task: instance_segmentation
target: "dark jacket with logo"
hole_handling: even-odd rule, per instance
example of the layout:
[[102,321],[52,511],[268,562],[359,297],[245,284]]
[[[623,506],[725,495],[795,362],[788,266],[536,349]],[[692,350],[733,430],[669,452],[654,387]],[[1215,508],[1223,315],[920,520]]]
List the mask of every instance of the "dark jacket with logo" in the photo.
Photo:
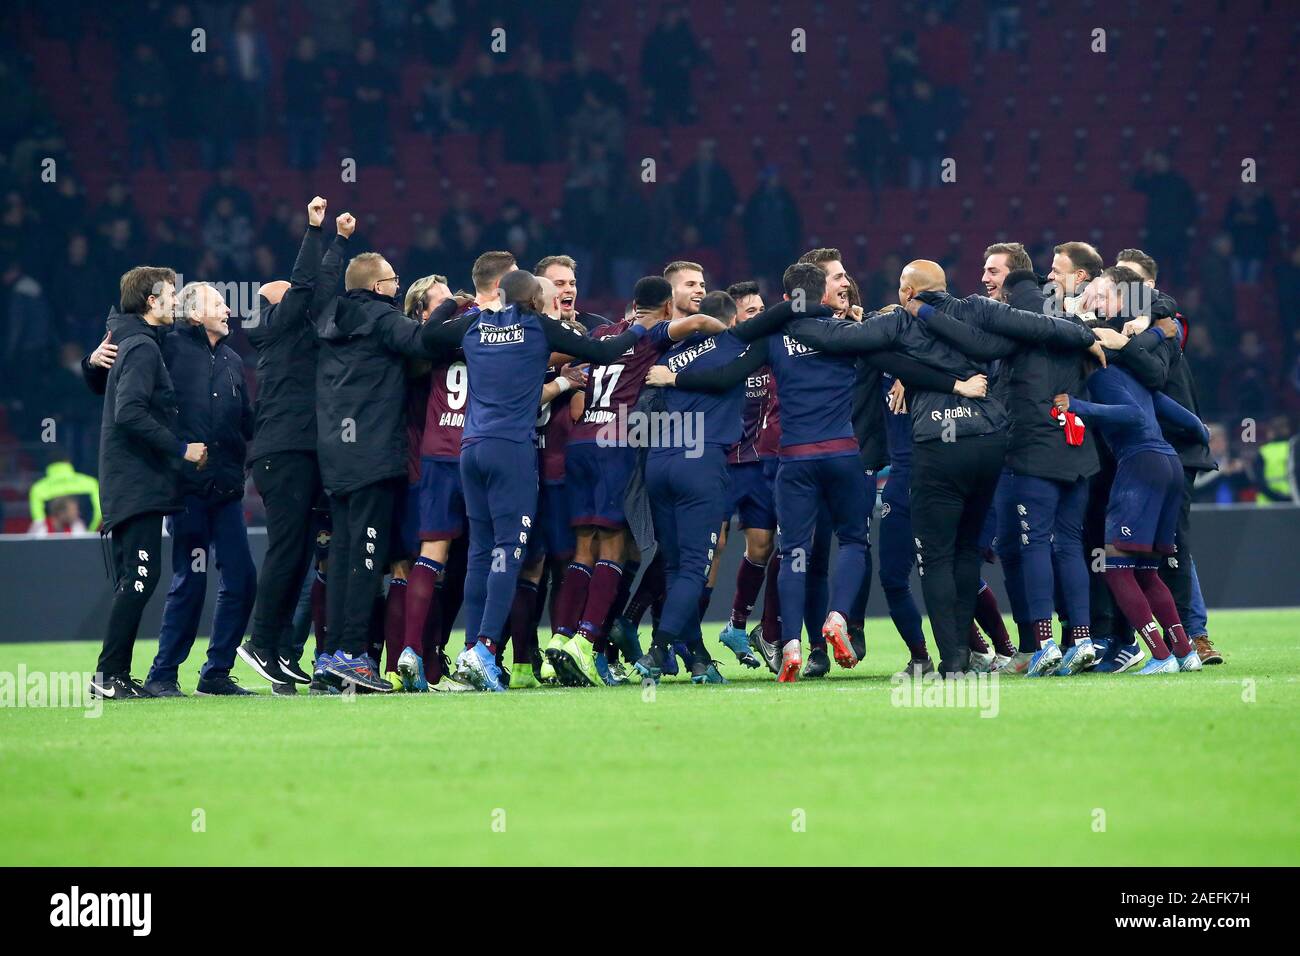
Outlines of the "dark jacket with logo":
[[166,334],[166,327],[148,325],[139,315],[113,312],[106,323],[118,350],[114,366],[105,373],[101,368],[86,377],[93,390],[98,382],[105,396],[101,429],[99,471],[104,533],[126,520],[146,513],[170,514],[181,510],[179,480],[185,445],[178,431],[178,410],[172,379],[164,362],[160,343]]
[[[883,350],[897,351],[920,363],[962,380],[986,371],[986,367],[961,353],[902,310],[870,314],[860,322],[811,318],[796,319],[784,331],[806,346],[830,353],[864,353]],[[1007,425],[1006,409],[996,397],[968,398],[955,394],[918,389],[909,399],[915,442],[938,440],[950,436],[953,440],[1004,431]]]
[[1084,378],[1083,353],[1093,343],[1095,336],[1077,318],[1046,315],[1042,291],[1033,272],[1013,272],[1004,282],[1006,304],[978,295],[961,300],[927,291],[918,297],[940,310],[926,322],[932,331],[972,358],[989,361],[1000,360],[999,392],[1007,403],[1010,425],[1006,464],[1014,473],[1069,483],[1095,474],[1100,466],[1092,429],[1085,430],[1083,445],[1068,445],[1061,425],[1052,417],[1053,397],[1058,394],[1077,392]]
[[364,290],[351,290],[327,303],[318,321],[320,344],[316,377],[317,413],[317,449],[324,488],[332,495],[346,494],[373,483],[405,475],[407,439],[405,427],[405,357],[428,359],[433,357],[420,343],[421,323],[402,314],[392,298]]
[[244,493],[247,443],[253,432],[253,416],[241,357],[223,340],[211,346],[204,327],[181,321],[162,340],[163,357],[174,386],[179,413],[179,432],[190,442],[201,442],[207,445],[208,459],[202,470],[191,462],[183,462],[181,468],[181,492],[214,503],[240,499]]
[[316,318],[335,293],[347,254],[347,239],[337,235],[327,251],[321,257],[321,228],[308,226],[290,278],[291,285],[279,303],[272,305],[259,295],[257,312],[249,323],[248,338],[258,354],[256,367],[257,391],[253,439],[249,451],[251,461],[280,451],[317,452],[316,383],[318,348]]

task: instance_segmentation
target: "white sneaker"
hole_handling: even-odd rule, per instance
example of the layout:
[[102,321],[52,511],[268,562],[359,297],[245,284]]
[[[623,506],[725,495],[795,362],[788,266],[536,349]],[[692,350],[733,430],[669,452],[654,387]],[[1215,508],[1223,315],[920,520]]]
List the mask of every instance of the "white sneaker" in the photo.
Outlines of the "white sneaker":
[[968,670],[977,673],[990,673],[994,668],[998,658],[992,653],[971,652]]

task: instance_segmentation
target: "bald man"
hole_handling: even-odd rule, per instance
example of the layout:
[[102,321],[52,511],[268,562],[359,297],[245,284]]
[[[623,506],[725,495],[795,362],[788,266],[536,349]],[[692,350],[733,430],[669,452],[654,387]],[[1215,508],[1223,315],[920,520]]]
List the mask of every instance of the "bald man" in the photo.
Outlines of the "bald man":
[[[913,469],[910,502],[926,607],[940,655],[939,672],[949,676],[964,673],[970,664],[969,633],[979,581],[979,536],[994,492],[1006,444],[1006,411],[995,397],[916,389],[908,395],[913,435]],[[899,299],[908,310],[872,314],[857,322],[813,318],[797,319],[785,332],[803,345],[828,353],[852,354],[891,349],[964,381],[987,371],[983,364],[969,358],[928,331],[923,323],[911,319],[924,298],[942,294],[947,282],[941,267],[930,260],[917,260],[906,265],[900,278]]]
[[327,204],[324,198],[314,197],[307,209],[308,225],[289,281],[273,280],[260,286],[259,309],[248,325],[248,339],[258,353],[254,434],[248,456],[254,482],[263,500],[267,517],[267,550],[259,578],[251,636],[238,651],[254,671],[285,693],[294,692],[298,683],[309,684],[312,678],[300,667],[302,642],[291,635],[290,624],[313,550],[312,511],[322,493],[316,445],[316,370],[318,349],[315,320],[337,289],[355,219],[347,212],[336,219],[336,236],[322,257],[322,224]]

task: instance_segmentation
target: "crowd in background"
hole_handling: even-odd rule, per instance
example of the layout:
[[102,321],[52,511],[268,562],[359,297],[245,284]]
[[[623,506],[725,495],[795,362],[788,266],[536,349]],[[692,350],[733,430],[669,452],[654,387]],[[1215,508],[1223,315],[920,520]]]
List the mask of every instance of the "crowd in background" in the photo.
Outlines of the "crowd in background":
[[[100,339],[120,274],[142,261],[170,266],[187,277],[251,282],[286,276],[301,234],[300,216],[287,202],[261,203],[253,188],[259,174],[240,158],[270,136],[282,151],[277,167],[304,173],[338,168],[327,100],[342,105],[350,150],[361,166],[394,167],[406,132],[472,134],[478,161],[564,169],[564,192],[554,208],[539,208],[524,183],[462,181],[416,193],[423,215],[406,245],[389,253],[405,277],[437,271],[466,286],[472,258],[485,248],[509,249],[525,263],[559,250],[578,259],[584,301],[617,309],[637,276],[661,268],[664,256],[702,262],[713,287],[753,275],[769,280],[825,227],[792,168],[767,163],[753,177],[736,171],[734,142],[699,122],[701,99],[731,92],[706,88],[700,77],[718,43],[745,40],[700,36],[686,7],[667,3],[645,15],[640,49],[623,47],[617,68],[600,67],[573,39],[588,8],[576,0],[549,0],[544,4],[321,0],[301,9],[286,3],[129,4],[116,11],[89,2],[25,6],[23,24],[42,39],[65,42],[81,80],[101,73],[128,124],[124,173],[91,198],[81,173],[96,157],[73,154],[68,117],[57,113],[15,35],[0,42],[0,294],[0,449],[9,448],[0,483],[30,482],[49,462],[37,438],[44,420],[58,421],[58,449],[82,472],[95,473],[100,407],[79,381],[79,358]],[[1300,399],[1300,327],[1291,311],[1300,299],[1300,241],[1294,233],[1294,198],[1253,182],[1226,186],[1189,182],[1174,152],[1149,150],[1128,187],[1146,203],[1144,234],[1130,237],[1161,262],[1161,287],[1177,299],[1193,330],[1187,346],[1206,416],[1219,421],[1220,470],[1197,491],[1203,501],[1250,500],[1256,493],[1259,443],[1291,434]],[[918,196],[946,187],[932,174],[950,140],[979,135],[968,126],[970,57],[1024,43],[1025,19],[1013,4],[990,4],[982,35],[967,37],[953,21],[954,3],[932,3],[884,49],[860,52],[885,58],[884,82],[856,97],[856,115],[825,117],[843,133],[844,167],[873,193],[906,187]],[[874,223],[860,281],[868,305],[891,301],[902,260],[920,252],[939,259],[962,294],[978,291],[978,265],[962,252],[995,239],[981,235],[947,250],[889,249],[897,229],[887,211]],[[160,186],[186,168],[213,174],[192,215],[144,214],[129,173],[153,169]],[[644,129],[694,131],[694,154],[659,182],[645,184],[629,136]],[[1243,288],[1263,293],[1249,301],[1277,311],[1282,342],[1270,342],[1239,315]],[[86,33],[101,29],[114,50],[113,69],[76,59]],[[424,69],[413,114],[397,108],[405,64]],[[1045,272],[1054,239],[1018,234]],[[750,115],[747,132],[779,136],[783,118]],[[495,57],[485,44],[495,27],[508,28],[511,56]],[[196,70],[190,57],[193,29],[204,26],[209,53]],[[40,177],[45,157],[59,164],[54,183]],[[230,344],[247,358],[251,352],[238,329]],[[355,244],[368,249],[363,221]],[[296,26],[288,43],[276,34]]]

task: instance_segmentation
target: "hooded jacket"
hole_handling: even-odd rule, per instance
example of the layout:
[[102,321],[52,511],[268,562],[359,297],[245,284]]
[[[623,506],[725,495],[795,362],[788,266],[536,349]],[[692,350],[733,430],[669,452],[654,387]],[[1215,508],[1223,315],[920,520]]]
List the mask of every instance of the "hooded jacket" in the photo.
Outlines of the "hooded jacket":
[[148,325],[141,316],[112,311],[106,324],[118,349],[115,363],[102,378],[105,396],[101,428],[99,470],[104,533],[127,519],[146,513],[170,514],[181,510],[179,479],[186,444],[178,434],[178,409],[172,379],[163,360],[161,344],[167,327]]
[[408,357],[427,359],[433,357],[420,343],[421,323],[402,314],[392,298],[356,288],[328,303],[318,320],[320,347],[316,370],[317,424],[317,450],[324,487],[330,495],[343,495],[373,483],[405,475],[407,443],[405,424],[406,381],[404,359]]

